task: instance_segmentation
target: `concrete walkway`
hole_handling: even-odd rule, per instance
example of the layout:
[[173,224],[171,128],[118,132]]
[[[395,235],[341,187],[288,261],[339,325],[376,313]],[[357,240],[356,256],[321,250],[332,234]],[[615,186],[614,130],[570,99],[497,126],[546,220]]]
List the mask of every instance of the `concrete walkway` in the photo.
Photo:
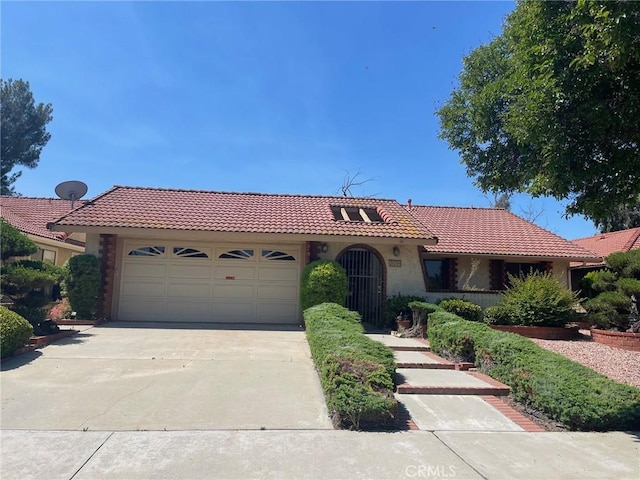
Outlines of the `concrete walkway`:
[[[307,366],[308,354],[299,337],[265,333],[266,342],[233,343],[239,336],[212,335],[208,342],[182,350],[167,342],[172,339],[184,348],[194,338],[168,335],[165,340],[154,334],[145,343],[140,335],[117,336],[115,331],[105,330],[104,339],[115,336],[101,348],[85,335],[83,348],[72,340],[41,350],[38,358],[24,357],[10,368],[3,364],[2,381],[2,430],[0,434],[0,479],[5,480],[45,479],[49,480],[226,479],[461,479],[638,480],[640,476],[640,433],[580,433],[529,432],[502,410],[499,398],[491,395],[397,394],[398,399],[411,413],[416,429],[394,433],[337,431],[328,428],[328,418],[317,419],[317,384],[300,382],[296,388],[285,385],[287,377],[275,377],[265,370],[276,370],[293,361]],[[95,354],[104,361],[100,375],[121,387],[119,376],[126,377],[144,365],[136,363],[126,368],[119,362],[133,362],[134,350],[144,361],[159,360],[155,377],[162,377],[175,361],[209,364],[190,379],[200,383],[198,376],[224,375],[210,368],[217,361],[226,361],[230,369],[239,357],[265,365],[253,365],[269,386],[273,382],[283,389],[281,401],[267,388],[226,399],[223,390],[216,398],[226,407],[209,411],[217,420],[208,427],[202,422],[191,425],[194,415],[191,404],[166,407],[174,417],[159,421],[153,411],[158,400],[147,396],[128,403],[142,422],[146,406],[148,427],[123,426],[115,413],[109,422],[118,428],[103,428],[93,420],[87,422],[80,406],[77,417],[65,407],[67,427],[49,428],[52,423],[35,424],[34,398],[42,393],[41,408],[46,408],[46,401],[63,397],[52,397],[47,382],[61,383],[68,398],[101,404],[102,397],[78,396],[78,378],[67,380],[52,367],[68,368],[72,359],[90,363]],[[442,374],[450,373],[456,388],[495,387],[488,380],[452,369],[447,362],[430,353],[426,344],[417,341],[378,336],[385,343],[394,344],[404,379],[419,384],[414,387],[455,388]],[[310,395],[306,413],[297,407],[296,398]],[[38,365],[41,372],[53,378],[39,378],[28,368],[18,375],[18,370]],[[24,394],[16,387],[23,381],[37,383],[42,392],[22,384]],[[188,386],[180,381],[175,389],[166,390],[181,398],[180,391]],[[284,416],[288,409],[296,422],[289,426]],[[232,343],[227,350],[218,347],[225,341]],[[161,351],[160,356],[149,360],[150,353]],[[246,386],[239,375],[239,392]],[[248,408],[258,409],[255,420]],[[170,421],[174,430],[161,428]],[[59,407],[54,403],[45,414]],[[313,426],[302,426],[312,418]],[[250,420],[242,420],[243,410]],[[283,405],[270,405],[277,400]]]
[[252,479],[313,480],[336,479],[413,479],[596,480],[636,480],[640,477],[639,452],[640,436],[619,432],[602,434],[590,433],[464,432],[437,432],[413,431],[394,433],[373,433],[327,430],[299,431],[294,430],[266,431],[161,431],[131,432],[25,431],[5,430],[0,433],[1,458],[0,473],[2,480],[128,480],[147,479],[151,480]]

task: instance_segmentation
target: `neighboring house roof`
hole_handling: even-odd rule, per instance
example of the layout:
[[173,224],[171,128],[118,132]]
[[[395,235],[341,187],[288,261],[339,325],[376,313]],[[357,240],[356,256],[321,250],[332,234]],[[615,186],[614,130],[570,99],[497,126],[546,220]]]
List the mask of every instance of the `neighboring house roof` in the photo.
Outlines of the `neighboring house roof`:
[[[625,252],[636,249],[640,249],[640,227],[608,233],[601,233],[593,236],[572,240],[573,243],[594,252],[603,259],[613,252]],[[582,263],[571,263],[572,267],[586,267],[604,265],[604,260],[597,263],[590,263],[585,265]]]
[[67,200],[48,198],[40,198],[8,196],[0,196],[0,216],[10,224],[24,233],[55,240],[63,242],[68,238],[69,234],[64,232],[54,232],[47,229],[47,224],[52,221],[67,213],[71,210],[71,202]]
[[561,258],[592,260],[596,257],[592,252],[530,222],[504,209],[494,208],[413,206],[405,207],[440,239],[436,246],[425,246],[428,252],[447,254],[456,254]]
[[[56,230],[73,229],[88,231],[88,227],[97,227],[101,230],[128,228],[274,234],[291,234],[413,239],[435,242],[436,238],[424,225],[394,200],[364,198],[224,192],[117,186],[87,202],[81,207],[59,218],[50,226]],[[384,222],[348,221],[336,220],[332,207],[356,207],[371,209],[379,215]]]

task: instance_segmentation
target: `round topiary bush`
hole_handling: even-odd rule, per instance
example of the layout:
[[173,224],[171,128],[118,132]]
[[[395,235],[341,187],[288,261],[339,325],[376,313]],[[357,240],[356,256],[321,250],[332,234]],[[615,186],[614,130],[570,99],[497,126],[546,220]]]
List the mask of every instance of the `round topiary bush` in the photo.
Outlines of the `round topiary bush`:
[[327,302],[334,303],[344,306],[345,305],[348,288],[347,274],[343,267],[336,262],[328,260],[319,260],[310,263],[304,268],[301,283],[301,303],[303,311],[315,305]]
[[482,312],[482,308],[478,305],[466,300],[455,298],[441,300],[437,305],[446,311],[457,315],[469,321],[482,321],[483,316]]
[[11,355],[19,348],[25,345],[33,333],[33,328],[29,322],[18,314],[0,305],[0,337],[1,341],[0,348],[1,356],[4,357]]

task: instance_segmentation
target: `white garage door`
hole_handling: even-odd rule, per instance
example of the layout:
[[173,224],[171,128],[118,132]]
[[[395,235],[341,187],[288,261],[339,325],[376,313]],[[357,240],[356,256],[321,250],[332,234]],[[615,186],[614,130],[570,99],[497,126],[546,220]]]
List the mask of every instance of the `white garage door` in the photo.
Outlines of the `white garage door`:
[[297,323],[299,314],[299,285],[301,270],[301,246],[282,246],[195,244],[182,242],[140,241],[124,241],[119,300],[119,319],[137,321],[251,323]]

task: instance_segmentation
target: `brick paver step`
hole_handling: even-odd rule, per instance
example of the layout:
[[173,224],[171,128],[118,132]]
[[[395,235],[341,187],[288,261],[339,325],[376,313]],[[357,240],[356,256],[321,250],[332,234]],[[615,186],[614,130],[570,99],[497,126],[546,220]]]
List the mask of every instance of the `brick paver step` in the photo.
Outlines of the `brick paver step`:
[[407,351],[402,350],[398,351],[395,351],[394,355],[396,360],[397,367],[400,368],[435,369],[455,369],[456,365],[445,360],[427,351]]
[[509,394],[509,387],[498,382],[485,375],[474,372],[466,372],[454,370],[424,369],[408,369],[398,368],[396,372],[397,392],[403,394],[463,395],[486,395],[503,396]]

